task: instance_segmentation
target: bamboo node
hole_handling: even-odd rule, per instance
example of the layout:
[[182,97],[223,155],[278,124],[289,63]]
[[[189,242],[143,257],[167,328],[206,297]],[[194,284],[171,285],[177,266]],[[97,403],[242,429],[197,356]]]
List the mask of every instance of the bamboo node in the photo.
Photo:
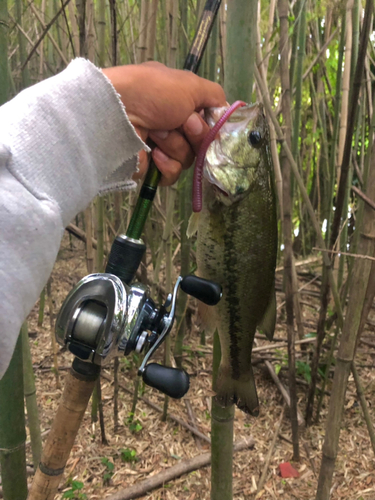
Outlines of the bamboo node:
[[40,462],[39,467],[40,471],[44,474],[48,476],[57,476],[61,475],[64,471],[65,467],[64,467],[57,469],[53,469]]

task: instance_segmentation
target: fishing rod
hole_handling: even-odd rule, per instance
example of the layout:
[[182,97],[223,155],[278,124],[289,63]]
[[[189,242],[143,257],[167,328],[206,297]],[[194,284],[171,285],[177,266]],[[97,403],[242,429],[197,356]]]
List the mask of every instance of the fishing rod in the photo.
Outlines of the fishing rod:
[[[141,283],[132,283],[146,248],[141,238],[142,233],[161,175],[152,159],[126,234],[116,237],[109,255],[105,273],[86,276],[70,291],[56,319],[56,337],[59,343],[67,347],[75,356],[71,369],[67,376],[61,401],[45,445],[40,463],[29,491],[28,500],[54,500],[68,459],[91,395],[100,375],[101,367],[117,356],[127,356],[133,351],[146,354],[138,371],[145,383],[174,398],[182,398],[189,388],[189,375],[183,370],[147,362],[163,342],[172,329],[175,315],[177,296],[180,289],[208,305],[216,305],[221,298],[221,288],[218,284],[193,276],[178,277],[173,293],[168,294],[165,303],[158,307],[151,298],[149,288]],[[191,47],[183,68],[197,73],[221,0],[207,0]]]

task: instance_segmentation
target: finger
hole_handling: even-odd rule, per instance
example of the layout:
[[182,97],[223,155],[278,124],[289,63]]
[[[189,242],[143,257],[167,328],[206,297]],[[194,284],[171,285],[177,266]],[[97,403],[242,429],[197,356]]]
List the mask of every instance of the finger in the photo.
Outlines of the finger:
[[171,131],[150,131],[150,137],[167,156],[175,160],[181,164],[183,169],[189,168],[193,163],[195,155],[190,145],[182,133],[176,130]]
[[157,147],[156,146],[151,153],[156,165],[162,174],[162,177],[160,183],[161,186],[169,186],[175,183],[178,179],[182,171],[182,165],[177,161],[171,158],[170,158]]
[[195,154],[197,154],[201,146],[203,141],[209,130],[209,126],[198,113],[193,113],[187,120],[183,125],[183,129],[185,136],[187,140],[191,146]]
[[204,108],[211,107],[220,107],[226,105],[226,99],[224,91],[222,87],[218,84],[205,79],[200,77],[196,75],[191,75],[195,77],[191,88],[193,93],[192,96],[194,100],[195,104],[195,110],[198,111]]
[[139,137],[144,141],[142,142],[146,142],[148,135],[148,130],[145,128],[141,126],[134,126],[134,128]]

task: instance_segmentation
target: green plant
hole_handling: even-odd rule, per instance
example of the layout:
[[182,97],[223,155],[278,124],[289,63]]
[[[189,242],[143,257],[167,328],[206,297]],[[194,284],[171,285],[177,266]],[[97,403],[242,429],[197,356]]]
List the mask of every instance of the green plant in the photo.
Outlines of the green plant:
[[85,500],[87,499],[87,495],[80,490],[82,490],[84,485],[83,483],[79,481],[73,480],[70,478],[68,480],[68,484],[71,488],[69,490],[65,491],[62,497],[63,498],[79,500]]
[[132,414],[134,413],[130,413],[129,416],[126,421],[126,425],[128,425],[130,431],[134,433],[137,433],[141,431],[143,427],[141,423],[137,418],[137,420],[133,420],[134,415]]
[[112,477],[113,475],[114,467],[115,467],[113,462],[110,461],[107,457],[103,457],[101,460],[101,462],[106,468],[103,475],[103,485],[107,485]]
[[135,450],[131,450],[128,448],[124,449],[121,449],[120,451],[121,455],[121,459],[124,463],[125,462],[133,463],[138,461],[138,459],[136,455],[136,451]]
[[299,375],[303,377],[309,384],[311,380],[311,370],[310,365],[305,362],[298,360],[296,362],[296,367],[297,375]]

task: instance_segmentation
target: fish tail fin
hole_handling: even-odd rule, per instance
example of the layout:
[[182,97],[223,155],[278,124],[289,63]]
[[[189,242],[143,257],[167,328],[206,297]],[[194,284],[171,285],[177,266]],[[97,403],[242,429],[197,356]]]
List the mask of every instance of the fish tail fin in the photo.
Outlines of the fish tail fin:
[[250,366],[248,371],[237,379],[233,379],[230,367],[220,365],[216,382],[214,388],[216,395],[216,400],[219,405],[223,407],[227,407],[235,403],[239,409],[255,417],[259,415],[259,405],[252,367]]

